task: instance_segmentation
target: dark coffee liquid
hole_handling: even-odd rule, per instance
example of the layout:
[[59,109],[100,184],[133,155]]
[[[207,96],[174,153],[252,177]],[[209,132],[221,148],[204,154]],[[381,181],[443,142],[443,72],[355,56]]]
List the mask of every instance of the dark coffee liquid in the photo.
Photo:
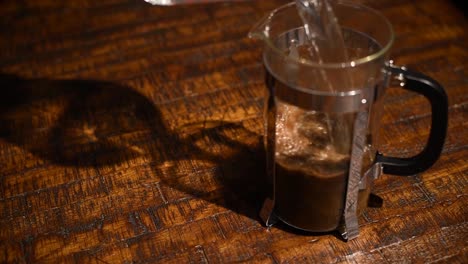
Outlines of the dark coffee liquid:
[[335,230],[338,226],[341,219],[346,190],[346,177],[345,173],[337,175],[326,177],[309,174],[301,170],[285,168],[276,162],[275,201],[276,213],[281,220],[295,227],[311,231],[321,232]]

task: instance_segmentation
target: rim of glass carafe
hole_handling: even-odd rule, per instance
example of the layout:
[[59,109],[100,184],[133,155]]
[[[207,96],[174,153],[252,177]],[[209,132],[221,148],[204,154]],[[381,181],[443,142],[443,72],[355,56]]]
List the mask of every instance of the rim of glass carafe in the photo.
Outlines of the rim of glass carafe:
[[[393,44],[394,40],[394,33],[393,28],[389,20],[380,12],[374,9],[364,5],[344,1],[340,1],[336,4],[347,5],[351,7],[358,7],[367,11],[373,13],[381,19],[386,25],[389,31],[390,35],[389,39],[385,45],[382,45],[382,48],[378,51],[369,55],[357,59],[344,62],[320,63],[315,62],[302,58],[292,58],[284,54],[284,50],[277,48],[267,36],[266,38],[263,34],[253,33],[248,34],[251,37],[259,37],[264,40],[271,49],[276,53],[283,57],[287,60],[305,65],[317,68],[335,69],[355,67],[377,59],[378,58],[384,56],[390,49]],[[295,2],[291,2],[277,8],[271,12],[266,16],[270,17],[273,16],[277,13],[287,8],[295,7]]]

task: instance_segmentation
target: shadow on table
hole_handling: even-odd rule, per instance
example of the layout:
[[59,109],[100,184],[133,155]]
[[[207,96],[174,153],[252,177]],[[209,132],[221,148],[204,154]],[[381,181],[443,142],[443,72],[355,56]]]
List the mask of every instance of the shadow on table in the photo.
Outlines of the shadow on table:
[[[0,99],[0,138],[16,145],[40,158],[60,165],[99,168],[124,162],[145,156],[152,161],[151,166],[156,177],[160,178],[162,183],[190,195],[218,204],[254,219],[258,219],[258,209],[263,196],[264,158],[259,136],[249,132],[239,124],[222,122],[213,126],[193,127],[187,137],[169,129],[162,118],[161,113],[151,101],[131,88],[110,82],[91,80],[70,80],[24,79],[14,75],[0,74],[0,85],[2,92]],[[212,192],[191,186],[187,180],[196,182],[197,172],[187,175],[177,175],[177,162],[184,159],[195,159],[213,164],[215,180],[222,186]],[[235,131],[251,137],[255,143],[247,146],[234,139],[225,136],[224,131]],[[207,136],[217,145],[221,145],[230,151],[223,153],[218,153],[209,146],[201,147],[197,142]],[[166,163],[174,163],[175,167],[164,168]],[[217,196],[212,193],[222,194]]]
[[467,16],[467,11],[466,4],[464,0],[451,0],[451,1],[454,5],[457,8],[462,12],[465,17]]

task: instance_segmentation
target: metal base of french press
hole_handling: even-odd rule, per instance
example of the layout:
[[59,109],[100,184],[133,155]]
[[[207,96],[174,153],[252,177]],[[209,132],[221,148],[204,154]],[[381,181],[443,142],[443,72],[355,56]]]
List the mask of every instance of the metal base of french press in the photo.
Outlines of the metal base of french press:
[[278,218],[275,214],[274,211],[274,202],[272,199],[268,198],[266,198],[260,211],[260,217],[267,227],[270,227],[277,223],[279,219]]
[[[279,221],[282,220],[275,214],[274,209],[274,201],[270,198],[266,198],[260,211],[260,218],[268,228],[274,225]],[[341,222],[343,223],[337,229],[343,240],[347,241],[354,238],[358,236],[358,228],[346,228],[345,222]],[[304,231],[309,231],[304,229],[293,226],[283,221],[286,224],[296,229]],[[357,223],[357,217],[356,219],[356,225]]]
[[[348,241],[357,237],[358,237],[359,233],[358,217],[355,204],[352,203],[357,201],[357,192],[354,192],[353,199],[349,199],[343,215],[342,221],[337,229],[343,240]],[[274,213],[274,200],[270,198],[266,198],[260,211],[260,217],[267,227],[271,227],[279,221],[283,221]],[[376,179],[382,174],[382,168],[381,164],[376,163],[366,172],[357,185],[359,190],[360,189],[370,188],[368,181],[371,179]],[[374,205],[370,207],[381,207],[383,202],[381,198],[371,193],[369,197],[369,203]],[[303,229],[293,226],[285,222],[285,224],[297,229],[307,231]]]
[[343,240],[348,241],[352,239],[357,238],[359,234],[359,229],[357,221],[357,217],[356,219],[356,223],[351,226],[345,226],[347,225],[343,223],[338,229],[338,231],[343,239]]

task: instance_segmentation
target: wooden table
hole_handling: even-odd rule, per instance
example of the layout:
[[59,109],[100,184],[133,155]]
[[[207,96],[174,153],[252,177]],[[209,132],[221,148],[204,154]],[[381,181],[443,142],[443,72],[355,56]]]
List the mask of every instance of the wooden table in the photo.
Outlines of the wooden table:
[[[153,7],[142,0],[72,1],[2,1],[0,24],[0,262],[22,263],[26,262],[127,263],[131,262],[194,263],[254,262],[259,263],[466,263],[468,259],[467,188],[468,128],[467,109],[468,23],[461,10],[447,0],[383,0],[367,2],[384,13],[394,24],[396,40],[392,54],[396,62],[427,74],[441,82],[449,96],[449,129],[443,153],[439,161],[428,171],[409,177],[382,176],[375,184],[374,192],[385,200],[382,208],[369,208],[362,218],[360,238],[347,242],[332,234],[319,235],[298,233],[279,224],[267,230],[258,218],[265,178],[262,140],[263,70],[261,62],[262,44],[245,37],[252,24],[265,14],[286,1],[253,1],[169,7]],[[417,153],[424,146],[430,121],[430,108],[424,97],[399,89],[389,89],[382,124],[383,153],[406,156]]]

